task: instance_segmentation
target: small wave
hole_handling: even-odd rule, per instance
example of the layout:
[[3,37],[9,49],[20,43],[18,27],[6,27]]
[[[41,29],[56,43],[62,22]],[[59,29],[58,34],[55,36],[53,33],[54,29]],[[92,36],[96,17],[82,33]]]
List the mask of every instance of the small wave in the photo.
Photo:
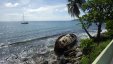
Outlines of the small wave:
[[48,48],[47,47],[45,48],[40,48],[37,53],[40,54],[46,54],[48,52]]
[[[66,33],[54,34],[55,35],[45,36],[45,37],[41,37],[39,38],[38,36],[37,38],[27,39],[22,41],[17,41],[17,42],[7,42],[7,43],[0,43],[0,48],[3,48],[3,47],[16,46],[16,45],[18,46],[23,44],[30,43],[35,41],[38,41],[38,40],[44,40],[44,39],[47,39],[47,41],[51,42],[51,41],[54,41],[53,37],[55,37],[55,40],[58,35],[65,34]],[[52,43],[47,43],[48,46],[51,46],[50,44]],[[48,38],[50,38],[49,40]],[[56,36],[56,37],[55,36]],[[52,38],[52,39],[51,38]]]
[[[84,39],[89,38],[87,34],[85,33],[81,33],[77,36],[81,39]],[[97,34],[97,30],[93,30],[88,32],[93,36],[95,36]],[[106,29],[102,29],[102,32],[100,33],[103,33],[107,31]]]
[[107,32],[107,29],[103,29],[101,33]]
[[9,46],[4,43],[0,43],[0,48],[7,47]]
[[23,44],[37,40],[44,40],[45,39],[54,37],[60,35],[68,33],[69,32],[65,32],[65,33],[56,34],[48,36],[41,37],[39,38],[40,37],[36,38],[28,39],[22,41],[14,42],[9,44],[10,46],[15,45]]

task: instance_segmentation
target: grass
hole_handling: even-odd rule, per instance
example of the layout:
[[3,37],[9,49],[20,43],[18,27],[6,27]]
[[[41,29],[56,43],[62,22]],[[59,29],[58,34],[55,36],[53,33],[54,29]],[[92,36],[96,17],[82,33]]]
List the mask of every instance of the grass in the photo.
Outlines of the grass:
[[81,45],[80,45],[83,51],[84,56],[83,54],[82,58],[80,62],[82,63],[80,64],[91,64],[102,51],[109,43],[111,40],[108,40],[100,42],[100,44],[99,45],[92,41],[93,40],[87,39],[83,39],[85,40],[81,40]]

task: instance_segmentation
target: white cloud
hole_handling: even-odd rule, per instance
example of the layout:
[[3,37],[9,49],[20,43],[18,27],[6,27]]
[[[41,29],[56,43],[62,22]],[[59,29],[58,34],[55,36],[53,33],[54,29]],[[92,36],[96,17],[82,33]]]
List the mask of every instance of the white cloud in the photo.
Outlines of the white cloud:
[[19,0],[19,3],[21,3],[21,5],[26,5],[30,4],[31,0]]
[[[52,20],[69,20],[72,18],[68,15],[67,10],[67,8],[65,4],[60,4],[62,5],[57,5],[49,6],[51,5],[47,6],[42,6],[38,8],[34,8],[30,7],[32,8],[27,7],[29,8],[25,7],[21,8],[22,10],[19,14],[18,12],[6,13],[2,18],[2,19],[7,20],[14,20],[14,21],[18,20],[19,21],[20,20],[21,22],[22,18],[22,14],[24,13],[25,19],[27,21],[35,21],[39,20],[37,21],[45,20],[43,21]],[[13,3],[15,4],[11,3],[7,3],[6,7],[15,7],[21,4],[20,2],[19,4]],[[6,18],[8,19],[5,19]]]
[[15,3],[7,2],[9,3],[5,3],[5,7],[16,7],[20,4],[19,3]]
[[[29,20],[68,20],[72,18],[68,15],[67,10],[67,8],[65,4],[62,4],[60,5],[46,6],[41,7],[37,8],[30,8],[26,9],[28,8],[24,9],[24,13],[28,21]],[[62,14],[63,12],[64,14],[65,15]]]
[[68,10],[66,6],[64,9],[66,12]]
[[50,9],[45,7],[39,7],[41,8],[33,9],[28,9],[27,12],[39,12],[48,11]]
[[59,12],[66,11],[66,5],[53,5],[55,6],[51,6],[41,7],[33,9],[27,9],[27,12],[51,12],[49,11],[54,12],[56,12],[54,11]]

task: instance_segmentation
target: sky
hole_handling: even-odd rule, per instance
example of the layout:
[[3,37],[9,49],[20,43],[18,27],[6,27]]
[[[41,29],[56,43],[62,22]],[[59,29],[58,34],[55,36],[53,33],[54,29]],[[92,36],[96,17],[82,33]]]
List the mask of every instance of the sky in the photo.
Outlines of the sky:
[[23,13],[26,21],[50,21],[65,20],[71,20],[73,19],[68,13],[66,5],[67,4],[67,0],[0,0],[0,21],[20,21],[24,20],[22,19]]

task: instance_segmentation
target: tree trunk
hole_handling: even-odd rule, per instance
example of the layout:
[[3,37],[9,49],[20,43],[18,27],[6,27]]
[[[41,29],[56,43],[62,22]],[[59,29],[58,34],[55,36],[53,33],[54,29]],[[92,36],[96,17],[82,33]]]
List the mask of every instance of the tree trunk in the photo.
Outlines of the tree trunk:
[[99,22],[97,34],[97,38],[96,36],[98,42],[100,42],[101,38],[101,30],[102,24],[103,23]]
[[94,39],[93,38],[88,31],[85,26],[81,19],[79,17],[79,19],[81,23],[83,28],[89,37],[90,39]]
[[83,28],[89,37],[89,38],[93,39],[93,38],[85,27],[84,25]]

